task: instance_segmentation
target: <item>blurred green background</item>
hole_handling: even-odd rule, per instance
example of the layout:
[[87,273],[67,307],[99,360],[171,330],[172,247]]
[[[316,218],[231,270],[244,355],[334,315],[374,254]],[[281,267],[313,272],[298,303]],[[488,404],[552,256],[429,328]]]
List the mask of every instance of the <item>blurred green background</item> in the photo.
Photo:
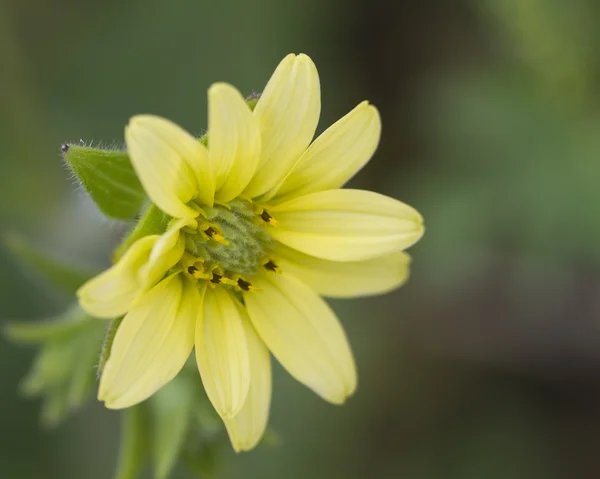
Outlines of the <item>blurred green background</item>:
[[[289,52],[309,53],[319,68],[322,88],[322,130],[365,98],[380,108],[384,127],[380,150],[352,185],[392,195],[418,208],[426,218],[427,234],[413,250],[413,279],[399,291],[372,299],[332,302],[348,330],[361,375],[359,392],[342,409],[327,404],[276,368],[271,424],[282,439],[277,447],[263,446],[248,454],[227,453],[217,478],[256,478],[551,479],[600,477],[600,114],[600,4],[591,0],[428,0],[233,1],[147,0],[90,2],[71,0],[0,0],[0,230],[22,232],[46,251],[80,265],[102,267],[126,226],[103,219],[60,162],[60,145],[67,140],[122,145],[124,125],[133,113],[155,113],[171,118],[199,135],[206,126],[206,89],[213,81],[228,81],[246,93],[260,91],[278,62]],[[0,478],[110,479],[118,448],[118,415],[92,403],[55,431],[38,427],[39,403],[19,397],[17,385],[31,363],[33,351],[1,341],[0,346]],[[0,246],[0,316],[6,320],[54,315],[68,303],[29,276]]]

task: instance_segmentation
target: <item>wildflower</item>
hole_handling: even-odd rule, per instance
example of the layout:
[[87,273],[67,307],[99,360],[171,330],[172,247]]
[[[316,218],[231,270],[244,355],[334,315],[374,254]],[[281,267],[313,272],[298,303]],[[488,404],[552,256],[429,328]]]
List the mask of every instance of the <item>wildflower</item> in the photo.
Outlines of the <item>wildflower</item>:
[[135,242],[115,265],[83,286],[78,293],[82,305],[91,315],[110,318],[125,315],[118,330],[100,381],[99,398],[110,408],[126,408],[144,400],[177,375],[193,350],[207,396],[223,419],[235,450],[250,450],[260,440],[267,423],[271,391],[271,370],[269,350],[291,375],[331,403],[342,404],[355,390],[357,382],[355,364],[346,336],[335,314],[320,296],[351,297],[378,294],[399,286],[407,278],[409,257],[402,251],[416,242],[423,233],[422,217],[413,208],[389,197],[367,191],[340,189],[373,155],[380,137],[380,117],[375,107],[364,101],[312,142],[320,112],[320,87],[316,68],[308,56],[290,54],[279,64],[252,112],[238,91],[225,83],[214,84],[208,91],[208,147],[167,119],[146,115],[133,117],[126,129],[126,141],[131,161],[150,199],[172,219],[164,234],[147,236]]

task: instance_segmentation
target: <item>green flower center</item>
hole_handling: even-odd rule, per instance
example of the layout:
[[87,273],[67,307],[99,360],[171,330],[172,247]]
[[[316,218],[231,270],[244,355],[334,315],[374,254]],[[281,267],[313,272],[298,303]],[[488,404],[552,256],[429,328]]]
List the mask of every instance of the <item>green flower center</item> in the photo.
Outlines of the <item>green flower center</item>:
[[196,255],[219,266],[225,274],[234,275],[252,276],[264,265],[267,249],[272,240],[270,236],[257,216],[250,203],[242,200],[234,200],[226,206],[216,205],[208,211],[206,220],[211,224],[204,232],[208,236],[221,235],[225,241],[207,240],[194,237],[193,244],[197,250]]

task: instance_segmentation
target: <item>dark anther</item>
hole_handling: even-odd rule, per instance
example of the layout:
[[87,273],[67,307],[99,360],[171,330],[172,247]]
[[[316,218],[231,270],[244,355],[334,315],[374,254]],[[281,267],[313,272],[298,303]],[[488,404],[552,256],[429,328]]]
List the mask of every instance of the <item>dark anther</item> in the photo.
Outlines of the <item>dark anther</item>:
[[68,152],[70,148],[69,144],[66,143],[61,145],[61,151],[64,153]]
[[187,268],[187,270],[190,275],[194,275],[198,270],[195,266],[192,265]]
[[238,286],[244,291],[250,291],[251,285],[252,284],[240,278],[237,281]]
[[278,267],[272,260],[268,260],[264,265],[265,268],[273,272],[277,272],[279,268]]
[[205,230],[204,229],[204,233],[208,236],[212,238],[217,232],[211,227],[210,227]]
[[271,215],[265,210],[264,209],[260,215],[260,216],[263,221],[267,223],[271,223],[273,219]]
[[212,276],[211,282],[215,284],[220,284],[222,277],[223,276],[213,273]]

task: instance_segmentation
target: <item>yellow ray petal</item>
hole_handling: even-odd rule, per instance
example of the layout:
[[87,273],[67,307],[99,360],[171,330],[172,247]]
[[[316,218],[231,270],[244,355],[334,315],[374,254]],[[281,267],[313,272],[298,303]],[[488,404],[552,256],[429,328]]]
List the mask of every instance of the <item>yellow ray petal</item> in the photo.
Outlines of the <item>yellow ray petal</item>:
[[197,224],[196,220],[188,218],[183,218],[175,221],[171,224],[167,230],[158,240],[152,249],[148,261],[140,270],[139,274],[140,282],[146,285],[153,285],[163,277],[168,271],[172,267],[180,260],[184,252],[185,246],[185,237],[181,233],[182,228],[187,227],[196,228]]
[[379,142],[381,131],[381,123],[379,114],[376,108],[365,101],[360,104],[349,113],[334,124],[316,139],[302,156],[277,193],[277,198],[288,199],[293,196],[299,196],[313,192],[339,188],[360,170],[369,160],[375,151]]
[[310,255],[335,261],[360,261],[403,250],[416,242],[422,235],[424,230],[421,216],[415,209],[395,199],[369,191],[341,189],[318,192],[299,197],[269,208],[269,212],[281,225],[270,229],[271,235],[283,244]]
[[247,398],[242,409],[232,418],[224,420],[231,442],[236,452],[251,450],[256,446],[262,437],[267,426],[270,406],[272,384],[271,379],[271,363],[268,349],[256,333],[244,311],[242,324],[243,324],[248,347],[250,371],[250,386]]
[[280,184],[292,169],[314,136],[320,113],[320,87],[318,73],[312,60],[304,54],[296,55],[290,54],[279,64],[264,90],[256,106],[254,113],[261,131],[262,147],[261,159],[256,174],[244,192],[245,196],[253,198],[262,195]]
[[134,299],[142,292],[144,286],[139,277],[139,270],[148,260],[150,253],[161,236],[151,235],[140,239],[133,244],[115,265],[87,282],[77,291],[77,296],[82,307],[91,315],[98,318],[116,318],[126,313]]
[[146,399],[177,375],[190,355],[194,342],[194,332],[197,314],[201,301],[196,284],[178,273],[167,278],[142,296],[123,320],[117,331],[110,354],[101,378],[98,398],[105,402],[106,408],[117,409],[129,407]]
[[216,180],[216,199],[222,202],[227,202],[238,196],[247,186],[256,170],[260,156],[260,131],[256,120],[241,94],[233,87],[223,82],[212,85],[208,92],[209,114],[209,160],[214,166],[217,171]]
[[366,296],[386,293],[401,286],[409,277],[410,256],[404,252],[394,253],[362,261],[343,262],[326,260],[310,256],[282,245],[278,244],[275,250],[275,261],[284,273],[292,274],[309,286],[320,295],[337,298],[346,298]]
[[196,357],[198,366],[206,392],[214,407],[222,418],[230,418],[236,415],[242,408],[247,397],[250,383],[250,370],[247,344],[241,316],[234,299],[230,295],[222,286],[213,289],[207,288],[204,298],[203,307],[201,311],[196,329]]
[[257,293],[245,293],[244,298],[250,318],[259,335],[276,358],[291,375],[328,401],[337,404],[343,403],[355,390],[357,381],[354,360],[343,329],[334,313],[320,297],[302,282],[290,275],[270,273],[254,280],[254,284],[263,290]]
[[214,198],[214,176],[209,164],[206,149],[192,136],[180,127],[170,121],[160,117],[148,115],[140,115],[132,118],[125,132],[127,147],[134,167],[150,199],[167,214],[176,218],[194,218],[199,213],[185,204],[195,197],[198,202],[212,206]]

